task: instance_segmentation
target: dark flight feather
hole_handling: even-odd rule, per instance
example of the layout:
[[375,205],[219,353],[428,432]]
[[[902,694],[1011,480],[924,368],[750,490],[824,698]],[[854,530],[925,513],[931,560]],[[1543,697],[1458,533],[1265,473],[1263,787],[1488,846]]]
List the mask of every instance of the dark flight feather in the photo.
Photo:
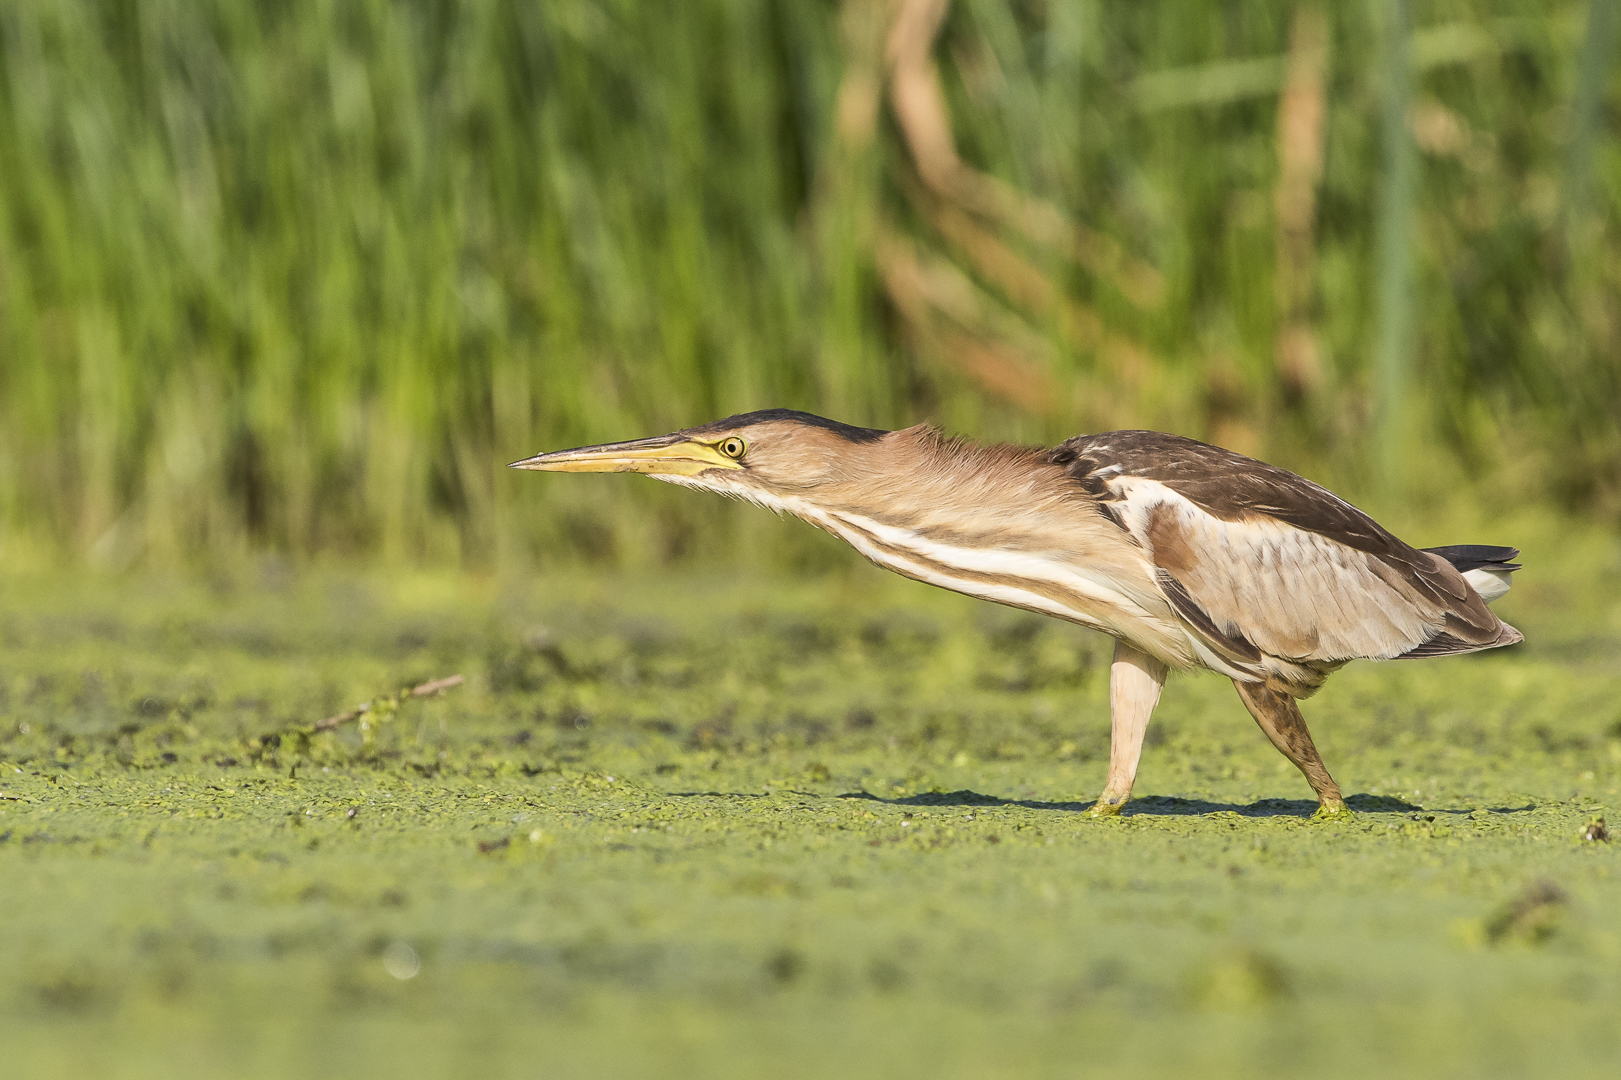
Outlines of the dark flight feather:
[[1437,555],[1448,561],[1461,573],[1474,569],[1490,569],[1512,572],[1522,568],[1522,564],[1512,561],[1520,555],[1519,550],[1511,547],[1482,545],[1452,545],[1421,549],[1426,552]]

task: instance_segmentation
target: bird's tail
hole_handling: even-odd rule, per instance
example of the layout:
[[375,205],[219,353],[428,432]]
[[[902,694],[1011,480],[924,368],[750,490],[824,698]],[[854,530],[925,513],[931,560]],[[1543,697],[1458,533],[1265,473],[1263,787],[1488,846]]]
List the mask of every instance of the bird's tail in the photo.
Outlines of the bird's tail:
[[1520,569],[1522,565],[1513,561],[1519,554],[1518,550],[1510,547],[1479,545],[1455,545],[1423,549],[1427,552],[1438,556],[1450,563],[1488,604],[1510,591],[1512,571]]

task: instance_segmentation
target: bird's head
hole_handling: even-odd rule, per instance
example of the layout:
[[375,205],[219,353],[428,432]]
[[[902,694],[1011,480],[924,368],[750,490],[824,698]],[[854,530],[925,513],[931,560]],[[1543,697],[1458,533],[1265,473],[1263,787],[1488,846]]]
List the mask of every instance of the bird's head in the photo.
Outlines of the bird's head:
[[824,484],[848,479],[851,472],[860,470],[865,450],[891,433],[880,430],[855,427],[794,410],[776,409],[744,414],[663,436],[545,453],[513,463],[510,468],[564,472],[638,472],[662,480],[772,504],[782,499],[807,493]]

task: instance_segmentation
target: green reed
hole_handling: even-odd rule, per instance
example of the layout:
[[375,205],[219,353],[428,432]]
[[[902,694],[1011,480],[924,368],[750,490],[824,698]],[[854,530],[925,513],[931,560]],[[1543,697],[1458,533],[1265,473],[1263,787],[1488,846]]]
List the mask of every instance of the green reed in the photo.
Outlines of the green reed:
[[[1046,440],[1098,425],[1157,425],[1219,440],[1358,488],[1371,480],[1381,100],[1378,24],[1371,6],[1329,4],[1313,229],[1288,258],[1317,366],[1295,375],[1280,366],[1280,99],[1298,7],[1285,3],[955,2],[933,48],[961,159],[1101,235],[1162,284],[1146,303],[1109,267],[1000,235],[1055,299],[1032,307],[941,234],[928,214],[898,121],[880,91],[866,137],[840,117],[863,63],[881,80],[888,11],[861,2],[381,0],[122,0],[100,4],[10,0],[0,6],[0,546],[107,565],[231,558],[252,550],[488,564],[586,556],[630,563],[741,553],[814,561],[824,549],[751,516],[623,478],[553,484],[500,466],[539,449],[663,431],[751,408],[792,405],[880,426],[935,420],[984,436]],[[1411,473],[1536,481],[1537,494],[1613,518],[1621,504],[1615,207],[1621,162],[1604,117],[1614,66],[1582,49],[1588,6],[1458,0],[1413,4],[1411,128],[1419,153],[1412,219]],[[960,268],[990,314],[966,331],[1024,365],[987,373],[900,311],[875,254],[895,235]],[[1006,392],[1007,374],[1053,388],[1051,407]]]

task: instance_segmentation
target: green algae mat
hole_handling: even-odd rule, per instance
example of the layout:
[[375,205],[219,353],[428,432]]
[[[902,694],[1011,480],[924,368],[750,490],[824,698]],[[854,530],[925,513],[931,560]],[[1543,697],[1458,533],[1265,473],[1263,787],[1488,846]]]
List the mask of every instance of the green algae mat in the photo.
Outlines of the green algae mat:
[[[423,1075],[594,1077],[1611,1076],[1621,1058],[1621,845],[1595,838],[1621,818],[1621,556],[1598,540],[1539,575],[1536,557],[1500,610],[1529,637],[1515,650],[1447,660],[1351,666],[1308,704],[1307,717],[1356,814],[1315,823],[1307,785],[1269,746],[1222,679],[1173,679],[1154,722],[1134,802],[1118,820],[1084,818],[1107,765],[1107,643],[1069,627],[864,572],[800,583],[556,576],[529,581],[281,575],[199,583],[48,577],[0,581],[0,1059],[5,1076],[216,1077]],[[315,722],[407,687],[460,673],[464,684],[312,734]]]

